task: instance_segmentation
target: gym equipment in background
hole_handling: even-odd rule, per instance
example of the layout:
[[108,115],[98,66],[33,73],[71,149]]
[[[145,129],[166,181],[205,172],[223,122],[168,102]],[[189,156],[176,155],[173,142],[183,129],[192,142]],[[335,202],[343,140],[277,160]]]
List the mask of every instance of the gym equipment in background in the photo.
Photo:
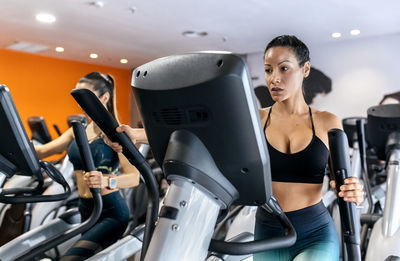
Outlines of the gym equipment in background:
[[379,159],[386,161],[387,184],[387,188],[383,213],[383,216],[376,221],[373,227],[369,241],[365,261],[384,260],[390,256],[392,261],[395,257],[400,258],[400,104],[388,104],[384,105],[374,106],[368,109],[367,138],[369,142],[376,152]]
[[[28,138],[7,87],[0,84],[0,99],[1,141],[2,145],[0,148],[0,183],[2,188],[6,179],[10,178],[15,174],[35,177],[37,179],[35,187],[4,189],[0,190],[0,201],[8,203],[23,203],[52,201],[65,199],[70,193],[70,189],[63,177],[52,165],[46,162],[39,161],[31,143]],[[82,232],[89,227],[93,225],[101,211],[101,197],[100,192],[95,192],[94,197],[98,207],[93,213],[90,219],[78,226],[80,218],[76,210],[68,211],[55,220],[27,232],[4,245],[0,249],[0,260],[29,260],[42,254],[47,250]],[[53,195],[40,195],[44,188],[43,184],[42,167],[52,179],[62,185],[64,189],[64,193]],[[75,137],[81,134],[75,133]]]
[[[36,187],[31,187],[3,189],[0,192],[0,202],[7,203],[25,203],[55,201],[65,199],[70,193],[70,188],[61,174],[49,163],[43,161],[39,161],[32,144],[28,138],[8,89],[5,85],[0,85],[0,124],[2,127],[0,130],[1,134],[0,159],[0,184],[2,188],[5,181],[15,175],[31,176],[36,179]],[[53,195],[41,195],[44,189],[44,181],[42,173],[42,168],[50,178],[63,186],[64,193]]]
[[75,115],[71,115],[67,117],[67,123],[69,127],[72,127],[72,123],[73,121],[77,121],[81,122],[83,126],[87,126],[88,124],[88,118],[83,114],[73,114]]
[[44,144],[50,142],[52,139],[47,126],[43,117],[41,116],[33,116],[28,118],[28,125],[30,129],[32,134],[31,139],[34,143],[34,145],[36,145],[35,143],[40,144]]

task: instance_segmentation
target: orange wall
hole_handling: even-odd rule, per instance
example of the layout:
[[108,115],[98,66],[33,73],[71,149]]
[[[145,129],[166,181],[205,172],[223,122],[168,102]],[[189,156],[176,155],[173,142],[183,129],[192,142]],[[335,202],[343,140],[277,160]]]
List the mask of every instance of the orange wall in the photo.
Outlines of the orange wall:
[[6,85],[9,89],[22,121],[30,138],[30,131],[27,125],[27,119],[31,116],[43,116],[48,126],[50,133],[53,138],[58,137],[51,124],[57,124],[63,133],[68,127],[66,120],[69,115],[83,112],[69,93],[71,92],[80,78],[88,73],[95,71],[110,74],[114,77],[116,85],[117,95],[117,107],[120,121],[125,124],[129,124],[130,116],[130,70],[122,69],[60,59],[40,56],[31,54],[0,49],[0,83]]

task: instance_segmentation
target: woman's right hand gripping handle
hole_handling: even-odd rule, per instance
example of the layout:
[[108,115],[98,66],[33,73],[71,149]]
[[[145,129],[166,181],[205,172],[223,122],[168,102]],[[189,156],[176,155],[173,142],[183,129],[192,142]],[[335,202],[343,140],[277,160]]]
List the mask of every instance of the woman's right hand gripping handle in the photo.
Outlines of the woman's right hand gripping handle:
[[[125,131],[126,134],[131,140],[133,144],[140,144],[145,143],[143,144],[148,144],[148,142],[146,134],[144,129],[142,128],[133,128],[127,125],[121,125],[116,128],[116,131],[121,133]],[[106,144],[111,147],[114,151],[118,153],[122,153],[122,147],[119,143],[115,142],[113,142],[105,135],[103,135],[103,138]]]

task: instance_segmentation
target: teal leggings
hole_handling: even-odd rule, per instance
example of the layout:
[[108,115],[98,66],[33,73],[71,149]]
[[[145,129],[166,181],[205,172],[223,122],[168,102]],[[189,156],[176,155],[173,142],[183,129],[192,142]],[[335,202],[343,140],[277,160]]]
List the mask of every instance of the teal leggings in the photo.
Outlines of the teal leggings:
[[[253,261],[265,261],[269,260],[278,261],[288,261],[292,260],[299,261],[339,261],[339,243],[336,230],[332,219],[329,213],[321,201],[315,205],[298,210],[285,213],[295,228],[297,235],[297,240],[295,244],[288,248],[276,249],[259,253],[253,255]],[[265,239],[284,235],[284,231],[277,219],[262,208],[259,208],[256,214],[255,239]]]

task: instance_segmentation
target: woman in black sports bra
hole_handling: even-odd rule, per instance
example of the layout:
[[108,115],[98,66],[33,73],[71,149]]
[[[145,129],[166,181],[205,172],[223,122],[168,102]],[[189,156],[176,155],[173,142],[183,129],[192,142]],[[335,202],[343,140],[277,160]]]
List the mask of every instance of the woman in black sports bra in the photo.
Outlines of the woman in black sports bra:
[[[322,202],[321,192],[323,179],[329,156],[328,140],[327,131],[333,128],[342,128],[340,120],[333,114],[312,109],[306,104],[303,94],[303,81],[308,75],[310,71],[309,52],[305,44],[294,36],[283,35],[275,38],[267,45],[264,56],[266,84],[275,103],[269,108],[260,110],[261,121],[265,123],[264,130],[270,156],[273,192],[281,207],[293,224],[297,233],[297,239],[296,244],[288,248],[271,250],[253,255],[253,261],[266,260],[280,260],[335,261],[339,260],[339,245],[336,231],[331,217]],[[255,239],[264,239],[284,234],[279,222],[262,208],[258,208],[256,216]],[[356,177],[347,179],[338,194],[346,200],[358,204],[363,200],[362,186]]]
[[[89,218],[93,208],[93,202],[90,188],[101,188],[101,192],[103,201],[103,208],[101,216],[95,225],[89,230],[82,234],[82,236],[67,252],[61,259],[62,261],[79,260],[84,260],[117,241],[122,235],[126,229],[129,221],[129,210],[127,204],[120,194],[119,189],[133,187],[139,185],[139,173],[135,167],[131,165],[128,161],[121,153],[117,153],[107,145],[105,143],[101,136],[101,130],[92,122],[86,127],[86,131],[96,170],[91,172],[85,173],[76,142],[75,141],[72,128],[68,129],[65,133],[58,138],[46,144],[35,148],[40,159],[55,154],[61,153],[66,150],[70,160],[74,167],[74,172],[78,189],[79,199],[79,210],[83,221]],[[85,88],[94,92],[99,99],[117,120],[116,113],[114,79],[109,75],[105,75],[97,72],[93,72],[80,79],[75,88]],[[120,165],[123,169],[124,175],[115,175]]]

